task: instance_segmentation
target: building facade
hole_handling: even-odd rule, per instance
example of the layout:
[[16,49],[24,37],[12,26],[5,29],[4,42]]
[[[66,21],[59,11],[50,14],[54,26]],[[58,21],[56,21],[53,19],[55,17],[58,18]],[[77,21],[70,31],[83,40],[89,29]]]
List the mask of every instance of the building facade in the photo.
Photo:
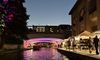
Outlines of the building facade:
[[69,25],[63,25],[55,26],[43,25],[35,25],[31,26],[27,26],[30,28],[32,29],[30,29],[29,30],[30,33],[30,30],[32,30],[33,33],[65,33],[69,31],[71,31],[71,26]]
[[[71,37],[71,26],[69,25],[62,25],[56,26],[44,25],[45,26],[41,25],[39,26],[37,25],[32,25],[34,26],[29,26],[29,33],[27,34],[31,34],[35,36],[37,35],[38,38],[41,34],[41,37],[55,37],[68,38],[70,35]],[[34,38],[34,37],[33,36],[33,38]]]
[[70,16],[71,14],[72,22],[72,33],[73,35],[77,35],[81,33],[86,30],[90,32],[93,32],[97,30],[100,30],[100,0],[77,0],[75,4],[69,13]]

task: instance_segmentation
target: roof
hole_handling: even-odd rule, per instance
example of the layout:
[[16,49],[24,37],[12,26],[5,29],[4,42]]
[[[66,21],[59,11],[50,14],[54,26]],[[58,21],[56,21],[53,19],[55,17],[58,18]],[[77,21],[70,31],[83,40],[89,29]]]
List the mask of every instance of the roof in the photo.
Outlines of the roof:
[[70,9],[69,15],[73,13],[73,12],[78,6],[81,1],[82,0],[77,0],[75,4],[71,10]]

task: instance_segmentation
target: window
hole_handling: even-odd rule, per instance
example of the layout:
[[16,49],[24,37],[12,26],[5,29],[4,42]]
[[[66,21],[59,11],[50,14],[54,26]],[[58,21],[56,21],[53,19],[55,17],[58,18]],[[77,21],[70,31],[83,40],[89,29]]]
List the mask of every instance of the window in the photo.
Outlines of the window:
[[83,21],[83,17],[80,16],[79,18],[79,22],[82,22]]
[[80,11],[79,22],[83,21],[84,13],[85,13],[85,9],[83,7]]
[[83,7],[80,11],[80,16],[83,17],[85,12],[85,9]]
[[50,28],[50,32],[53,32],[53,30],[54,29]]
[[36,32],[45,32],[45,27],[37,27],[36,30]]

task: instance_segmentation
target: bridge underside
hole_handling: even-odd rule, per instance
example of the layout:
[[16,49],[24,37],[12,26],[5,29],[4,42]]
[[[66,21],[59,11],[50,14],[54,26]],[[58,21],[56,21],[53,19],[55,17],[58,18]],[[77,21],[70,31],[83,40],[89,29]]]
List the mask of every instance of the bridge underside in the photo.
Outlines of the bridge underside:
[[29,46],[33,46],[35,42],[36,43],[51,43],[56,45],[61,44],[61,43],[63,40],[64,39],[54,38],[31,38],[33,39],[24,40],[24,48],[27,48]]
[[30,34],[27,34],[27,36],[29,39],[28,40],[24,40],[24,46],[26,47],[31,45],[32,47],[33,45],[33,44],[38,42],[43,43],[44,42],[56,44],[56,45],[61,44],[61,43],[65,37],[64,34],[58,33],[54,34],[56,33],[46,34],[48,33],[34,33]]

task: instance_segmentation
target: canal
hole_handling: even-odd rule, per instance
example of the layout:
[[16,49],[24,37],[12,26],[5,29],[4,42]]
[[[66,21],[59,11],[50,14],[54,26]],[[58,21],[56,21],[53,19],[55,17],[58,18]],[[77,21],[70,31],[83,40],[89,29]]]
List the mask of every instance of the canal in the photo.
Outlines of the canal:
[[24,51],[23,56],[24,56],[24,60],[70,60],[58,52],[57,51],[56,49],[50,48],[41,48],[41,49],[37,51],[29,50]]
[[68,58],[61,54],[55,49],[51,48],[41,48],[40,50],[36,50],[34,51],[33,49],[29,50],[26,50],[22,52],[13,53],[9,53],[8,55],[8,53],[4,54],[0,54],[0,60],[70,60]]

